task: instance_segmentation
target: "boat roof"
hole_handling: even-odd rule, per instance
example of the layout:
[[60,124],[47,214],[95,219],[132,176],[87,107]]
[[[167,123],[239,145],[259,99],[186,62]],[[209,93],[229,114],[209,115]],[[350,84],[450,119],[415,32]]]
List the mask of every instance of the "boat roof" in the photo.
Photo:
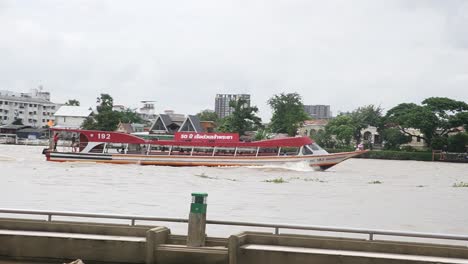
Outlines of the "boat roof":
[[[193,139],[182,139],[176,135],[176,139],[172,140],[144,139],[135,135],[117,132],[105,131],[56,128],[51,128],[51,130],[58,132],[75,132],[85,136],[89,142],[115,143],[134,144],[149,144],[169,146],[183,146],[206,147],[263,147],[267,148],[286,147],[299,147],[314,143],[309,137],[290,137],[247,142],[237,140],[239,135],[230,133],[206,133],[184,132],[178,132],[179,135],[201,135],[203,140],[196,140],[197,137],[192,137]],[[234,137],[231,135],[237,135]]]

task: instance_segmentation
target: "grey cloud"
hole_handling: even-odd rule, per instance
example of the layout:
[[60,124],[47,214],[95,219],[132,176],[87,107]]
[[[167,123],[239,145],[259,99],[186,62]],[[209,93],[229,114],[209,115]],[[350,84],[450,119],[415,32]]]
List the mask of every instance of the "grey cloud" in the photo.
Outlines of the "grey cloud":
[[0,88],[21,91],[43,84],[58,102],[74,97],[92,106],[97,95],[102,92],[111,93],[117,103],[137,106],[139,100],[149,99],[156,100],[158,110],[171,109],[184,113],[194,113],[213,106],[216,92],[251,93],[253,102],[259,106],[262,117],[269,118],[269,110],[266,101],[271,95],[281,92],[299,92],[307,104],[331,104],[334,112],[351,110],[365,104],[380,104],[387,109],[401,102],[419,102],[428,96],[447,96],[468,101],[468,54],[466,50],[468,43],[468,2],[462,1],[227,1],[73,1],[0,1],[0,31],[3,37],[0,43]]

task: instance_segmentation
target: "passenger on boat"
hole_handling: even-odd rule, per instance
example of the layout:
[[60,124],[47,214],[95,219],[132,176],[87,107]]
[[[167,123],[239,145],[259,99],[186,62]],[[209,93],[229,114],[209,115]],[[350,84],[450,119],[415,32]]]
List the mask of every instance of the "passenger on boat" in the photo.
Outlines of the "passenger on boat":
[[71,142],[72,152],[78,152],[75,150],[77,150],[76,135],[73,135],[71,139]]
[[53,151],[57,151],[57,146],[59,138],[59,134],[57,131],[54,135],[53,140],[54,142],[54,146]]

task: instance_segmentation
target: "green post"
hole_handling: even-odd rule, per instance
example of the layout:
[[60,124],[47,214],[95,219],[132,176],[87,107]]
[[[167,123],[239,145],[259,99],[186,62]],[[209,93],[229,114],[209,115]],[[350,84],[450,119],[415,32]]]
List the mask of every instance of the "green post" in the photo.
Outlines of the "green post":
[[192,201],[190,209],[188,229],[187,246],[200,247],[205,245],[205,239],[206,221],[207,201],[208,193],[192,193]]

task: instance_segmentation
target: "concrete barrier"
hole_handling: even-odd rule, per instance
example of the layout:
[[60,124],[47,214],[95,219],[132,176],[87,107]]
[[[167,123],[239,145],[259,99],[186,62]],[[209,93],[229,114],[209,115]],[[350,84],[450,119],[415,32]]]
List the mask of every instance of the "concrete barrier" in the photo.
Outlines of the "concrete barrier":
[[373,240],[290,234],[275,235],[270,233],[246,232],[230,236],[229,239],[206,237],[206,245],[201,247],[186,246],[187,236],[171,234],[170,230],[165,227],[136,226],[113,224],[55,221],[51,222],[38,220],[12,219],[0,219],[0,259],[41,261],[58,263],[81,258],[87,263],[145,263],[149,264],[186,263],[221,264],[278,263],[296,264],[309,263],[341,263],[345,264],[364,263],[447,263],[468,264],[468,248],[463,246],[441,245],[436,244]]
[[[433,257],[434,263],[438,263],[436,258],[468,259],[468,248],[461,246],[450,246],[430,244],[373,240],[373,241],[359,239],[298,235],[288,234],[275,235],[267,233],[249,232],[245,232],[229,237],[230,264],[241,263],[309,263],[315,262],[320,263],[365,263],[372,259],[376,264],[380,259],[381,263],[389,263],[387,261],[398,261],[395,263],[403,263],[403,261],[416,261],[411,259],[417,259],[417,257]],[[424,262],[424,258],[420,258],[421,263],[432,263],[428,259]],[[406,257],[407,259],[394,260],[394,258]],[[448,263],[462,263],[460,262],[445,262]],[[254,245],[250,247],[247,245]]]

